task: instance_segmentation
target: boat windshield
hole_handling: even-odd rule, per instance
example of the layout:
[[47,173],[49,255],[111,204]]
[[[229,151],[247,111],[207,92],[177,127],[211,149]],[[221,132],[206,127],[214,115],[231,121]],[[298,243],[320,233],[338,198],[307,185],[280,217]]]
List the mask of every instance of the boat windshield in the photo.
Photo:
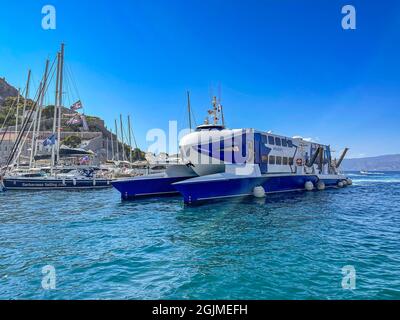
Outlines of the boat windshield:
[[206,125],[201,125],[196,128],[196,131],[207,131],[216,130],[220,131],[226,128],[222,125],[210,125],[204,124]]

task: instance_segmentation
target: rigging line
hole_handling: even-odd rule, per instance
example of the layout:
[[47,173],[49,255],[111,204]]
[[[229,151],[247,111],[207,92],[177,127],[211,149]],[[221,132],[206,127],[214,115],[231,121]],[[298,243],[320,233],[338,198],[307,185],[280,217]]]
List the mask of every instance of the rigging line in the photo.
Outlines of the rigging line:
[[[73,103],[79,100],[80,102],[80,97],[79,93],[77,89],[77,87],[71,74],[70,68],[69,65],[66,67],[67,73],[67,79],[68,79],[71,92],[74,94],[73,97]],[[76,101],[75,99],[76,96]]]
[[[6,116],[0,129],[1,132],[3,130],[8,119],[12,110],[16,105],[18,100],[14,100],[11,106],[9,107],[8,112]],[[24,94],[25,90],[25,88],[20,94],[20,96]]]
[[69,73],[72,83],[77,94],[79,100],[81,100],[80,94],[76,83],[74,75],[72,69],[69,64],[70,63],[66,63],[66,67],[67,73]]
[[[3,124],[1,128],[1,130],[3,130],[12,110],[16,104],[18,100],[14,100],[13,104],[11,105],[5,118]],[[5,131],[4,130],[0,143],[0,147],[2,143],[5,137],[5,136],[9,129],[9,128],[8,124]]]
[[[12,110],[17,103],[18,102],[18,98],[17,100],[14,100],[13,104],[10,106],[8,111],[7,115],[4,120],[2,126],[0,130],[3,130]],[[4,139],[5,135],[8,130],[9,126],[7,124],[7,128],[1,140],[0,145],[1,145]],[[25,91],[25,88],[22,93],[23,95]],[[21,96],[20,92],[17,93]]]
[[6,123],[6,121],[7,121],[12,109],[13,109],[16,104],[17,100],[14,100],[13,104],[10,106],[8,111],[7,115],[4,120],[2,126],[0,130],[3,130]]
[[194,110],[193,109],[192,107],[191,110],[191,114],[194,122],[195,128],[198,126],[196,119]]
[[[34,101],[35,101],[34,105],[29,111],[28,116],[24,119],[21,130],[19,133],[10,153],[6,163],[5,170],[7,170],[17,151],[22,138],[26,130],[28,124],[37,105],[40,95],[39,91],[35,94],[35,98]],[[43,89],[45,88],[41,88],[41,92]]]
[[[2,144],[6,134],[8,131],[9,127],[7,126],[6,130],[4,132],[0,141],[0,147]],[[11,139],[10,140],[11,142]]]
[[[21,129],[18,135],[7,160],[5,168],[5,171],[0,174],[5,174],[19,147],[19,145],[30,120],[34,111],[37,107],[39,101],[40,95],[45,93],[46,88],[43,86],[35,95],[34,101],[34,105],[33,106],[29,112],[28,116],[24,118]],[[56,59],[55,59],[51,67],[50,71],[51,73],[51,70],[54,66]]]
[[70,92],[71,92],[70,88],[70,84],[68,78],[68,74],[66,71],[65,75],[66,74],[65,80],[64,84],[65,82],[65,97],[68,103],[67,105],[71,106]]
[[134,142],[135,148],[138,149],[137,143],[135,135],[133,131],[133,129],[131,126],[131,134],[133,138]]

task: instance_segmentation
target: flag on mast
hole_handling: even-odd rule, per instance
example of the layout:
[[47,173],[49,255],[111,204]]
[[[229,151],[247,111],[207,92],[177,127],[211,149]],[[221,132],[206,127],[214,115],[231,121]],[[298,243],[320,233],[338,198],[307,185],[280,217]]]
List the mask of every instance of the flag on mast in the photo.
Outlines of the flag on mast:
[[53,134],[43,141],[43,146],[46,146],[44,147],[48,146],[55,145],[56,140],[56,136],[57,135]]
[[73,104],[70,108],[72,111],[75,111],[80,109],[84,107],[83,106],[80,100],[79,100]]
[[67,125],[74,125],[81,124],[82,120],[81,120],[80,116],[76,116],[67,121]]

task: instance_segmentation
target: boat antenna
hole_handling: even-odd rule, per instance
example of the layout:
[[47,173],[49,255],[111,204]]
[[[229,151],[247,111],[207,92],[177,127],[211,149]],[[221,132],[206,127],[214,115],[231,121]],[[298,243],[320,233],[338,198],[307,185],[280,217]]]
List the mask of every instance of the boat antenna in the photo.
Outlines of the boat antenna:
[[225,122],[224,115],[223,106],[220,104],[219,106],[220,110],[222,123],[223,127],[225,127]]

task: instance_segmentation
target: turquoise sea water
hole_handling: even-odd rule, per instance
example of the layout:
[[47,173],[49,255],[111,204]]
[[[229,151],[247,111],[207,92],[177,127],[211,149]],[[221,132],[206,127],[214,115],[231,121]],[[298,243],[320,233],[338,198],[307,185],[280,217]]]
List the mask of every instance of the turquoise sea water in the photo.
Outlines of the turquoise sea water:
[[[180,198],[155,199],[121,203],[118,191],[112,189],[93,192],[38,192],[34,193],[12,192],[0,194],[0,299],[373,299],[400,299],[400,173],[386,173],[382,175],[369,175],[349,174],[354,181],[354,186],[343,189],[318,192],[284,194],[269,196],[265,200],[251,199],[219,202],[192,208],[184,207]],[[42,266],[53,265],[56,271],[56,290],[42,289]],[[353,265],[356,271],[356,290],[342,289],[342,266]]]

